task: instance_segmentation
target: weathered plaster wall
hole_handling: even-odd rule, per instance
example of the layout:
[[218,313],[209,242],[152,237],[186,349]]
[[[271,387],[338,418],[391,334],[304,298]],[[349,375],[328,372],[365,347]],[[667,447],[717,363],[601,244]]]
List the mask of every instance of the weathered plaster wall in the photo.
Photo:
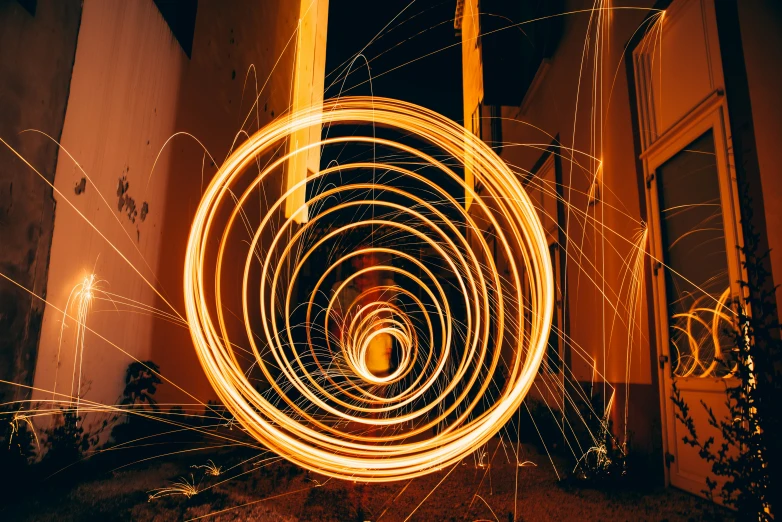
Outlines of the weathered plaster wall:
[[[39,134],[19,132],[28,129],[37,129],[59,140],[62,132],[82,9],[80,0],[39,0],[34,15],[27,11],[16,1],[0,1],[0,137],[31,163],[48,181],[53,181],[59,153],[55,144]],[[47,275],[54,222],[55,204],[50,187],[4,145],[0,144],[0,273],[41,296],[47,295]],[[5,280],[0,278],[0,380],[32,386],[44,307],[43,302]],[[0,403],[16,398],[29,397],[29,389],[0,385]]]
[[[125,1],[85,0],[55,182],[57,207],[48,284],[48,305],[44,315],[35,383],[42,390],[34,396],[39,399],[50,399],[56,391],[60,400],[80,389],[81,398],[108,404],[116,403],[124,386],[124,373],[132,358],[147,359],[150,353],[153,317],[144,310],[110,302],[117,297],[152,305],[154,292],[142,277],[155,284],[164,207],[170,151],[163,152],[150,179],[150,173],[161,146],[174,131],[181,73],[187,59],[152,0]],[[72,288],[93,272],[102,282],[97,287],[113,296],[95,292],[86,323],[92,331],[86,333],[82,355],[74,342],[75,323],[67,320],[61,344],[60,337],[64,308]]]
[[[125,368],[135,358],[160,362],[163,374],[192,395],[174,394],[175,386],[163,386],[160,397],[182,403],[215,398],[197,361],[187,327],[152,317],[159,312],[183,316],[182,281],[184,249],[193,213],[200,199],[202,189],[243,132],[253,132],[290,108],[299,86],[298,100],[318,101],[322,94],[328,2],[199,2],[191,60],[185,55],[153,1],[86,0],[81,4],[40,1],[34,18],[14,2],[2,2],[2,81],[0,85],[0,134],[56,185],[53,199],[44,182],[3,147],[4,165],[0,179],[0,260],[5,275],[43,295],[47,279],[49,305],[45,308],[8,283],[0,284],[2,340],[1,379],[32,384],[35,369],[36,400],[65,399],[72,394],[104,404],[115,404],[123,389]],[[77,329],[73,318],[64,320],[63,311],[74,287],[92,273],[100,282],[91,302],[83,348],[73,339]],[[164,144],[179,130],[199,138],[216,159],[213,165],[192,138],[181,135]],[[62,149],[36,133],[16,137],[25,128],[38,128],[62,142]],[[305,49],[298,83],[293,81],[296,49]],[[250,109],[259,90],[258,109]],[[278,190],[289,181],[280,177]],[[296,38],[301,19],[304,32]],[[53,215],[55,200],[58,206],[56,222]],[[45,275],[51,245],[51,264]]]

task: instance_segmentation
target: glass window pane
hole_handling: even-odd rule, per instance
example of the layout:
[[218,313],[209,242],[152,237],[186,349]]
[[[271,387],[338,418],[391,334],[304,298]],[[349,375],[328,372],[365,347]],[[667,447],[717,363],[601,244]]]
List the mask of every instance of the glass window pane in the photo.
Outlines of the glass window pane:
[[728,374],[730,365],[727,359],[731,349],[731,336],[726,331],[730,324],[730,316],[725,306],[729,304],[730,285],[719,183],[713,134],[710,130],[663,164],[657,171],[662,239],[664,255],[672,369],[674,375],[682,377],[720,377]]

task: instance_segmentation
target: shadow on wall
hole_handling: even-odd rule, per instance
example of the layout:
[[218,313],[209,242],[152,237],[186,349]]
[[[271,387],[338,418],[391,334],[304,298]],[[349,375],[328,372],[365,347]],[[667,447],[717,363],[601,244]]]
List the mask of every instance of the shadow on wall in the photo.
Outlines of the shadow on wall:
[[[53,182],[58,153],[58,147],[44,136],[19,135],[23,129],[38,129],[57,139],[61,137],[73,66],[82,8],[80,0],[64,0],[56,2],[0,2],[0,137],[17,150],[49,180]],[[0,143],[0,273],[41,296],[45,296],[50,250],[54,225],[55,206],[51,188],[5,146]],[[33,384],[44,306],[43,302],[3,279],[0,283],[0,379],[28,386]],[[29,397],[29,391],[21,387],[0,385],[0,402]]]

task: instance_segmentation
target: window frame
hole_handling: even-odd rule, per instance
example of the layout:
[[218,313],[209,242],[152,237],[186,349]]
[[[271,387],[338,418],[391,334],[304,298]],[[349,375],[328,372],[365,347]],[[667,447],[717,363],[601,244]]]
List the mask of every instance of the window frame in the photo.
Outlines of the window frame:
[[[656,172],[659,167],[709,130],[713,132],[716,161],[731,294],[731,305],[734,309],[746,298],[738,281],[747,279],[740,249],[743,244],[743,235],[741,230],[739,201],[735,170],[730,160],[730,127],[727,120],[727,107],[723,91],[716,90],[651,143],[640,155],[643,166],[649,233],[649,252],[652,269],[652,299],[654,314],[654,329],[659,366],[658,370],[661,392],[664,451],[666,455],[666,482],[685,490],[696,493],[702,490],[703,478],[680,461],[679,444],[672,444],[671,440],[681,440],[681,427],[675,417],[675,410],[664,390],[671,390],[674,382],[681,393],[701,398],[708,403],[718,403],[724,393],[724,386],[736,384],[733,377],[681,377],[673,375],[668,302],[661,226],[660,200]],[[670,440],[672,429],[674,434]]]
[[544,220],[543,225],[550,251],[553,249],[554,254],[551,259],[554,278],[556,296],[554,306],[554,312],[559,331],[556,335],[557,341],[558,366],[556,371],[551,371],[547,364],[548,358],[548,345],[546,358],[540,368],[539,372],[562,380],[565,373],[565,367],[570,365],[569,351],[565,342],[567,331],[566,274],[564,270],[564,263],[563,254],[565,250],[566,238],[561,224],[564,217],[564,209],[562,189],[562,172],[559,141],[556,139],[545,151],[522,183],[529,194],[534,190],[535,196],[532,202],[545,207],[545,203],[539,196],[544,195],[539,187],[529,187],[534,178],[541,179],[541,174],[545,175],[549,171],[553,173],[553,181],[555,193],[555,216],[548,216],[552,224],[547,228]]

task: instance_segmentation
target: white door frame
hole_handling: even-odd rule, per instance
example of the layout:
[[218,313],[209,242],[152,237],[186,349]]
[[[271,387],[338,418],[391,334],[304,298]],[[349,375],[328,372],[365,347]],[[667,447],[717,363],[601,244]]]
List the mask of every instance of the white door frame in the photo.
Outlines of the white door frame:
[[[672,358],[669,339],[668,306],[663,249],[660,221],[659,197],[656,172],[659,167],[709,130],[713,131],[716,163],[718,174],[730,286],[733,302],[742,297],[738,281],[744,277],[739,246],[743,244],[740,222],[738,193],[730,139],[725,96],[721,91],[715,91],[645,150],[641,156],[646,178],[646,197],[649,219],[651,261],[654,267],[653,291],[660,389],[661,417],[663,428],[663,446],[666,458],[666,483],[700,495],[705,487],[705,477],[686,468],[680,459],[679,447],[686,430],[675,417],[675,407],[671,400],[673,381],[681,392],[695,394],[707,403],[722,404],[725,399],[725,386],[732,382],[730,378],[673,377],[671,367]],[[693,408],[701,408],[700,402],[689,405]],[[698,426],[702,434],[706,427]]]

